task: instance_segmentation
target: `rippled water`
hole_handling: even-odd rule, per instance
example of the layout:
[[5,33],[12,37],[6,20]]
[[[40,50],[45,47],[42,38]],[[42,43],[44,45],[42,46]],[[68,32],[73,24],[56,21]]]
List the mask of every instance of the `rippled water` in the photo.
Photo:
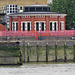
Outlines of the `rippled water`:
[[0,75],[75,75],[75,64],[25,64],[19,67],[0,67]]

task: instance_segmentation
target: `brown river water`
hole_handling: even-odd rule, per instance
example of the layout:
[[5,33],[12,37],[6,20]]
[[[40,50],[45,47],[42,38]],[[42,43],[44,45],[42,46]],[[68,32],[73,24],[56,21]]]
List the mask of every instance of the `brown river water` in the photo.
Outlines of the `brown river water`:
[[25,64],[21,66],[17,67],[0,67],[0,75],[75,75],[75,63],[70,63],[66,64]]

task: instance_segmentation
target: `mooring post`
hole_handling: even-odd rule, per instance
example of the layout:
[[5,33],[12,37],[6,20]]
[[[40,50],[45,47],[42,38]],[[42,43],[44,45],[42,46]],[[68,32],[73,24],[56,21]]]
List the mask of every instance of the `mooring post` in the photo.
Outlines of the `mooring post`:
[[47,41],[46,48],[46,62],[48,62],[48,43]]
[[23,62],[25,63],[25,41],[23,41],[23,52],[24,58]]
[[66,47],[66,43],[65,41],[64,48],[64,62],[67,62],[67,58]]
[[57,49],[57,43],[56,41],[55,48],[55,62],[57,62],[57,52],[58,54]]
[[75,43],[74,41],[73,48],[73,62],[75,62]]
[[27,62],[29,62],[29,46],[30,48],[29,43],[28,41],[27,48]]
[[37,47],[36,45],[37,53],[37,63],[39,60],[39,46],[37,41]]
[[20,65],[22,65],[22,55],[20,51]]

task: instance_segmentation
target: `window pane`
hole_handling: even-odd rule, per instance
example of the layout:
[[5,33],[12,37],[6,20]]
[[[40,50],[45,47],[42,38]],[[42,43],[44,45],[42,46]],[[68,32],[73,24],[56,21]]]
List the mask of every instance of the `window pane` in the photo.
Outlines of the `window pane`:
[[52,30],[52,22],[50,22],[50,30]]
[[27,30],[30,31],[30,23],[27,23]]
[[54,24],[54,30],[56,30],[56,21]]
[[42,22],[41,25],[41,30],[44,31],[44,22]]
[[43,7],[43,11],[47,11],[47,7]]
[[13,23],[12,28],[13,32],[15,29],[15,23]]
[[36,31],[39,31],[39,24],[40,23],[36,22]]
[[36,7],[36,11],[42,11],[42,7]]
[[9,6],[12,7],[12,5]]
[[22,10],[22,6],[21,5],[20,10]]
[[25,31],[25,23],[23,23],[23,31]]
[[10,12],[12,9],[13,8],[10,8]]
[[17,5],[14,6],[17,7]]
[[27,12],[28,10],[27,6],[25,9],[24,7],[24,11]]
[[13,11],[10,11],[10,13],[13,13]]
[[16,23],[16,31],[18,31],[18,23]]
[[31,7],[30,10],[31,11],[35,11],[35,7]]

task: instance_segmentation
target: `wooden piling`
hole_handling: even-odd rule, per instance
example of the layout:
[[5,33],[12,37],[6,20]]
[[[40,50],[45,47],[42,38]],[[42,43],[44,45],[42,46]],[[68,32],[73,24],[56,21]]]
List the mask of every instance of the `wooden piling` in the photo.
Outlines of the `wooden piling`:
[[55,48],[55,62],[57,62],[57,52],[58,54],[57,49],[57,43],[56,41]]
[[64,62],[67,62],[67,58],[66,47],[66,43],[65,41],[64,48]]
[[20,51],[20,59],[19,57],[20,61],[19,65],[22,65],[22,55]]
[[23,61],[25,64],[25,41],[23,41],[23,53],[24,57]]
[[75,42],[73,45],[73,62],[75,62]]
[[37,51],[37,62],[39,62],[39,47],[38,42],[36,47]]
[[27,50],[27,62],[29,62],[29,51],[30,45],[29,47],[29,43],[28,41]]
[[48,62],[48,42],[46,45],[46,62]]

